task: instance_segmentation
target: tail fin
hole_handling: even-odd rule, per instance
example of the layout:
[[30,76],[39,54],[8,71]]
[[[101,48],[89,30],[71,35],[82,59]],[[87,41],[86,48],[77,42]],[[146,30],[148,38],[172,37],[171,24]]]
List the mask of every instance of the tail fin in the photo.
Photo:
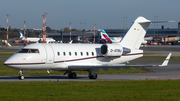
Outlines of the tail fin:
[[142,42],[143,42],[144,38],[145,35],[150,23],[151,23],[151,21],[146,19],[143,17],[138,17],[134,22],[126,34],[123,38],[120,43],[123,47],[131,49],[139,49]]
[[19,30],[19,34],[21,39],[24,39],[24,37],[23,33]]
[[108,42],[112,43],[112,40],[111,39],[104,30],[101,30],[100,35],[101,33],[101,40],[106,40]]
[[115,38],[109,37],[107,33],[103,30],[102,29],[100,35],[101,33],[101,40],[104,40],[110,43],[119,43],[120,41],[120,40]]

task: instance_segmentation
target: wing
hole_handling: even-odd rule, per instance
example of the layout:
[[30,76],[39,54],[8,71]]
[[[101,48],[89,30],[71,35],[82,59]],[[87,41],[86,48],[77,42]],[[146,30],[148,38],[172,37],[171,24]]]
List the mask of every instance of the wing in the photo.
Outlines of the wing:
[[170,59],[172,53],[169,53],[169,54],[161,65],[130,65],[120,64],[106,65],[107,64],[101,65],[71,65],[67,67],[71,70],[93,70],[97,72],[99,72],[99,71],[101,68],[106,71],[110,70],[108,69],[110,68],[114,68],[112,69],[119,70],[121,68],[123,68],[128,69],[132,67],[136,68],[147,67],[160,67],[167,66]]

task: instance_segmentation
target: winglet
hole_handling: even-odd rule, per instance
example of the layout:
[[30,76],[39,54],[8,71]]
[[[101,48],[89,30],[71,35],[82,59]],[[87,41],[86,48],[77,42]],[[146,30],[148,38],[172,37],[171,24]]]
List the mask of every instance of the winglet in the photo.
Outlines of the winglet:
[[169,53],[169,54],[166,58],[162,64],[163,65],[159,65],[159,67],[166,66],[167,66],[170,59],[172,53]]

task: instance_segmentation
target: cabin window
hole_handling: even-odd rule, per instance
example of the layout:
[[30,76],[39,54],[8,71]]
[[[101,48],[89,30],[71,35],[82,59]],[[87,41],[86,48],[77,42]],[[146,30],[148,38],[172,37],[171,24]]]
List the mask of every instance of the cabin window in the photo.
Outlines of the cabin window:
[[94,52],[92,52],[92,56],[94,56]]
[[83,52],[81,52],[81,56],[83,56]]
[[37,49],[21,49],[21,50],[17,52],[19,53],[39,53],[39,50]]
[[69,52],[69,56],[71,56],[71,52]]
[[75,52],[75,56],[77,56],[77,52]]
[[87,53],[86,51],[87,57],[89,55],[88,51]]
[[65,51],[64,53],[63,51],[64,57],[66,55]]
[[60,55],[59,51],[58,53],[57,51],[58,57]]

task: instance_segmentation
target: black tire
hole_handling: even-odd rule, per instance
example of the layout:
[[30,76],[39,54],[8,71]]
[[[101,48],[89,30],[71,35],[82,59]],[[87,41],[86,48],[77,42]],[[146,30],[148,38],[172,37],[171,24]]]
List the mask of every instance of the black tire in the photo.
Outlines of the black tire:
[[73,78],[72,77],[71,73],[69,76],[68,74],[69,79]]
[[71,75],[72,79],[76,79],[77,76],[75,72],[74,71]]
[[93,75],[95,76],[91,75],[90,74],[89,79],[97,79],[97,74]]
[[18,76],[19,79],[21,79],[21,76]]
[[20,80],[24,80],[24,76],[20,76],[18,77]]
[[71,79],[76,79],[77,76],[75,72],[74,72],[69,75],[67,76]]

